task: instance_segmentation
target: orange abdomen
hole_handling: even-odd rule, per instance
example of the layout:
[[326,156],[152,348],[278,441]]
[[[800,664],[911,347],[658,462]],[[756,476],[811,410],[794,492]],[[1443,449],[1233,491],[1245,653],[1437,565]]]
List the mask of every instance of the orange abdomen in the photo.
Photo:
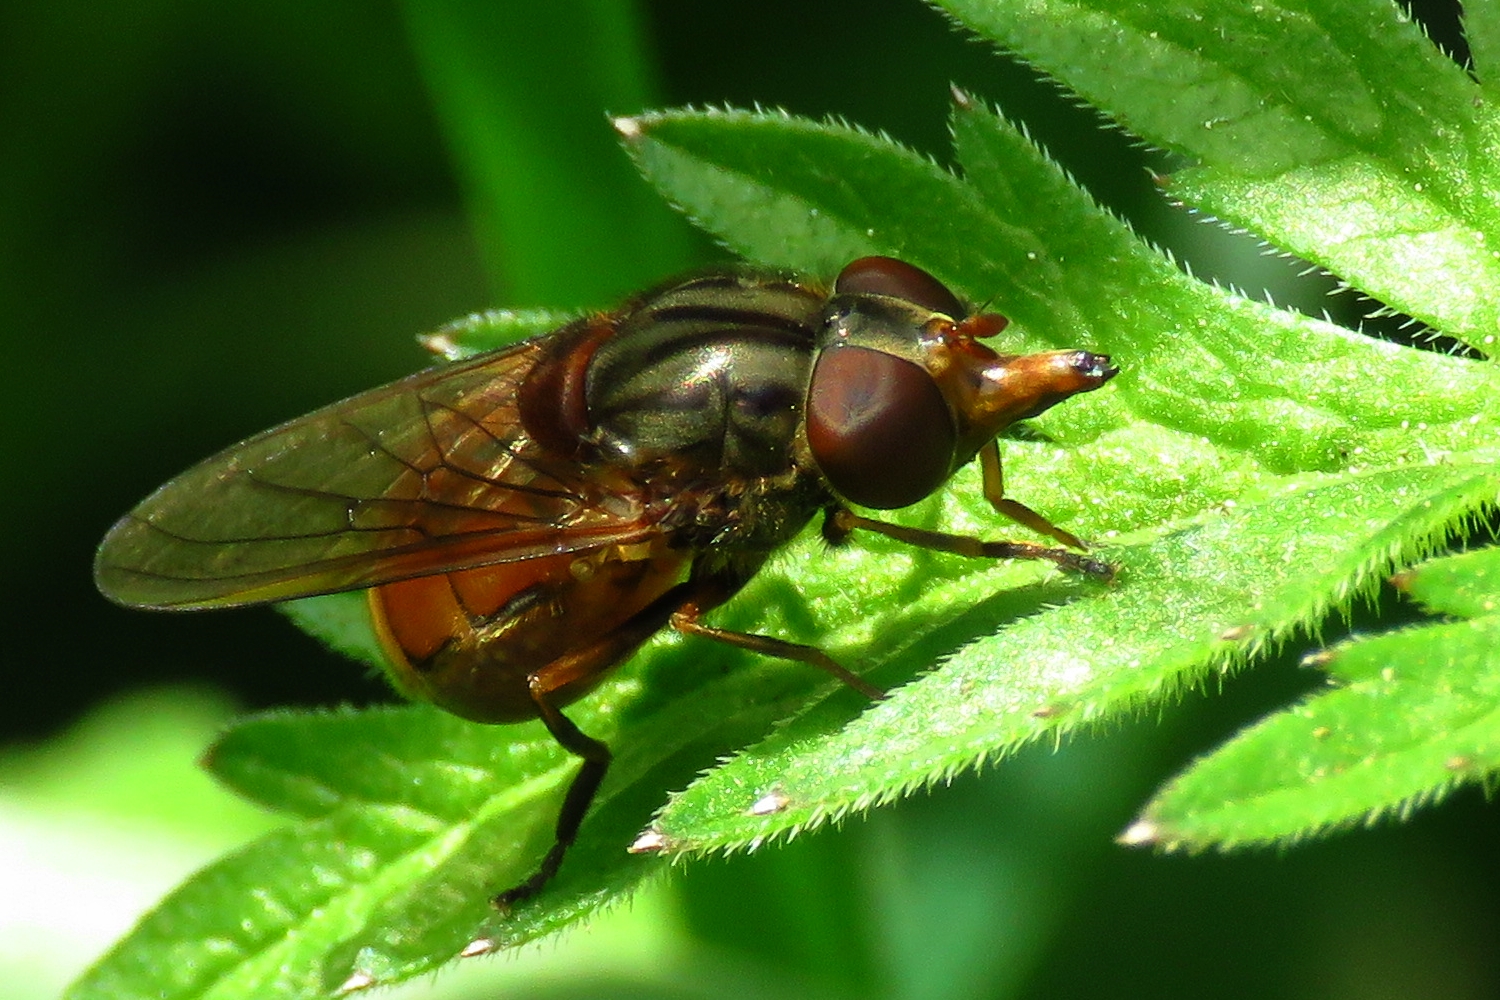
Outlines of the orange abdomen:
[[657,543],[625,546],[517,561],[387,584],[369,591],[374,624],[393,666],[392,676],[404,693],[478,722],[514,722],[538,716],[534,693],[546,693],[551,704],[560,706],[580,697],[662,625],[676,607],[665,595],[683,577],[688,558]]

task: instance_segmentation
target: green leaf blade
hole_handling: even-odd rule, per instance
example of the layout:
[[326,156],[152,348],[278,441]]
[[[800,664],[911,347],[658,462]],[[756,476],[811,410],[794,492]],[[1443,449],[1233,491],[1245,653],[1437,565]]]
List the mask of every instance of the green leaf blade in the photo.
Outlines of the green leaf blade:
[[[1017,129],[971,100],[960,100],[953,119],[955,149],[967,178],[994,211],[1026,229],[1067,274],[1057,290],[1069,303],[1059,314],[1083,317],[1081,335],[1115,353],[1126,372],[1115,384],[1130,411],[1145,420],[1209,438],[1222,447],[1246,450],[1275,472],[1323,471],[1409,460],[1415,437],[1426,454],[1473,448],[1488,440],[1500,416],[1494,370],[1459,359],[1405,349],[1239,297],[1193,280],[1107,215]],[[1010,308],[1002,296],[996,306]]]
[[1322,265],[1390,307],[1414,316],[1486,353],[1493,353],[1500,324],[1500,301],[1493,292],[1500,280],[1500,262],[1491,249],[1500,237],[1500,219],[1491,212],[1463,213],[1398,172],[1359,156],[1296,167],[1272,178],[1261,179],[1208,169],[1188,170],[1173,176],[1171,193]]
[[[1381,147],[1393,135],[1427,134],[1465,124],[1472,114],[1471,83],[1454,63],[1439,53],[1397,5],[1377,0],[1303,0],[1273,5],[1229,5],[1204,2],[1152,6],[1117,0],[940,0],[940,5],[968,27],[1023,56],[1150,141],[1239,174],[1263,176],[1356,149],[1387,155],[1409,155]],[[1430,164],[1430,154],[1410,150],[1411,156]]]
[[[487,901],[497,889],[521,880],[550,842],[558,795],[574,764],[545,733],[520,739],[422,707],[309,715],[278,714],[240,723],[220,740],[208,759],[214,774],[252,798],[310,818],[263,838],[201,872],[162,902],[118,947],[77,984],[70,998],[258,996],[267,998],[327,996],[356,973],[394,982],[448,962],[495,919]],[[380,946],[394,937],[401,945],[397,963]]]
[[896,794],[934,783],[1020,743],[1128,712],[1172,695],[1317,619],[1399,560],[1416,557],[1494,495],[1496,478],[1471,468],[1428,467],[1354,477],[1241,504],[1231,513],[1110,555],[1123,563],[1118,588],[1014,623],[997,634],[968,644],[934,673],[898,692],[833,737],[812,744],[796,722],[701,780],[665,809],[655,825],[677,851],[739,848],[884,801]]
[[1284,843],[1393,816],[1404,816],[1415,806],[1440,799],[1455,787],[1500,773],[1500,618],[1492,616],[1480,621],[1418,627],[1344,645],[1317,659],[1339,687],[1257,724],[1176,778],[1150,804],[1129,836],[1173,848],[1235,847]]
[[212,746],[204,762],[212,774],[241,794],[276,810],[313,818],[327,814],[341,806],[390,804],[426,812],[443,822],[459,822],[483,808],[501,790],[523,787],[540,779],[554,782],[553,771],[567,770],[568,758],[538,724],[495,730],[474,725],[426,705],[317,713],[278,713],[250,718],[236,724]]
[[[326,995],[331,987],[319,979],[322,954],[333,940],[358,926],[373,873],[413,862],[411,857],[430,836],[405,815],[368,813],[320,821],[312,828],[281,830],[212,865],[170,895],[67,993],[68,1000],[155,998],[163,1000],[240,996],[309,997]],[[240,903],[231,909],[222,903],[230,897]]]
[[1195,4],[1147,7],[1111,0],[1033,4],[1010,0],[949,0],[944,6],[973,29],[1019,52],[1143,137],[1194,159],[1199,166],[1173,175],[1173,194],[1325,267],[1375,297],[1488,352],[1500,328],[1500,268],[1500,214],[1488,193],[1500,186],[1500,128],[1463,71],[1434,47],[1394,3],[1315,0],[1276,5]]

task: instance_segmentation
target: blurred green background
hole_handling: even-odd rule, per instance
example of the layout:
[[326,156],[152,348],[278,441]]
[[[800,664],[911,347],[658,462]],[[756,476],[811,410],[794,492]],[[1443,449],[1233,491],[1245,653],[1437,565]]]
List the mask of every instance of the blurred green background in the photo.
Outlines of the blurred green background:
[[[595,306],[719,251],[662,207],[615,146],[604,115],[686,104],[765,104],[812,116],[838,115],[945,158],[949,82],[1000,103],[1102,200],[1208,275],[1310,310],[1363,311],[1350,296],[1324,300],[1329,285],[1163,205],[1146,168],[1168,166],[1019,66],[964,38],[917,0],[837,2],[348,3],[12,0],[0,12],[0,343],[4,352],[2,595],[6,694],[0,704],[0,973],[7,999],[50,996],[182,874],[266,826],[193,773],[192,760],[231,711],[387,699],[384,683],[324,651],[267,609],[188,616],[143,615],[109,607],[90,584],[91,550],[114,519],[181,468],[248,434],[427,363],[412,334],[493,305]],[[1160,857],[1111,844],[1152,788],[1190,757],[1309,685],[1290,655],[1154,718],[1061,748],[1039,748],[984,774],[778,851],[696,866],[634,907],[519,962],[482,961],[410,995],[481,996],[1304,997],[1500,996],[1500,814],[1473,791],[1412,818],[1276,855]],[[1437,37],[1462,58],[1452,4],[1422,10]],[[484,37],[494,63],[464,65],[454,26]]]

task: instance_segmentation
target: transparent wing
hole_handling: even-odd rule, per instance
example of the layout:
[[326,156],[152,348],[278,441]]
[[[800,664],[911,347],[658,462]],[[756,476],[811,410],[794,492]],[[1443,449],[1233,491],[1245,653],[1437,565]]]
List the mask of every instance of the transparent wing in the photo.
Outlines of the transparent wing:
[[639,540],[656,532],[638,499],[587,478],[575,465],[549,454],[527,436],[517,420],[516,389],[544,348],[535,341],[443,368],[432,369],[357,396],[257,435],[194,467],[155,492],[114,526],[102,543],[95,561],[95,580],[106,597],[129,606],[184,609],[260,603],[366,587],[411,577]]

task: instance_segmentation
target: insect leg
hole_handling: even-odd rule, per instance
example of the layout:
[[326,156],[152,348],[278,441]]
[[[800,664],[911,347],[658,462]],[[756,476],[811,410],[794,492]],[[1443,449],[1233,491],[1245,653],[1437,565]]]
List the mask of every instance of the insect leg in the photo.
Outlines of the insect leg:
[[671,627],[684,634],[699,636],[780,659],[802,662],[821,669],[873,700],[882,700],[885,696],[884,692],[850,671],[821,650],[815,647],[791,642],[764,635],[738,632],[705,625],[700,622],[700,615],[723,601],[709,597],[705,600],[689,599],[669,619]]
[[984,496],[997,511],[1014,521],[1036,532],[1053,538],[1065,545],[1078,549],[1086,550],[1089,546],[1075,535],[1054,525],[1044,517],[1021,503],[1004,496],[1003,477],[1000,455],[996,441],[991,439],[979,450]]
[[[554,842],[533,874],[521,883],[493,897],[492,904],[502,912],[538,893],[556,873],[568,849],[573,843],[612,761],[612,753],[606,744],[587,735],[559,710],[553,699],[555,692],[616,666],[666,623],[671,615],[702,594],[706,601],[710,592],[700,583],[689,581],[676,584],[624,622],[594,642],[541,667],[527,676],[528,694],[548,732],[566,750],[584,761],[569,787],[557,819]],[[725,592],[715,583],[712,592],[720,604],[733,590]]]
[[1034,559],[1050,561],[1063,568],[1110,580],[1114,574],[1114,568],[1107,563],[1070,550],[1024,542],[1004,541],[989,541],[971,537],[892,524],[857,515],[846,508],[829,508],[825,515],[823,534],[830,542],[838,543],[855,530],[868,530],[912,545],[974,558],[1017,559]]
[[607,636],[591,646],[545,666],[528,676],[529,695],[549,733],[568,751],[584,761],[568,789],[557,822],[554,842],[533,874],[524,881],[494,897],[492,905],[503,911],[539,892],[556,873],[574,840],[613,759],[607,744],[586,735],[552,703],[552,693],[581,678],[618,663],[665,623],[686,634],[698,635],[771,656],[803,662],[821,668],[874,700],[885,695],[816,648],[760,635],[734,632],[700,624],[698,617],[727,600],[738,588],[739,583],[709,576],[677,584]]
[[583,819],[612,761],[612,755],[607,745],[586,735],[549,701],[544,670],[530,677],[531,696],[548,731],[565,750],[583,759],[583,764],[570,785],[558,816],[553,844],[536,870],[526,880],[494,897],[493,905],[502,911],[509,910],[513,904],[535,895],[556,873],[567,850],[575,840]]

